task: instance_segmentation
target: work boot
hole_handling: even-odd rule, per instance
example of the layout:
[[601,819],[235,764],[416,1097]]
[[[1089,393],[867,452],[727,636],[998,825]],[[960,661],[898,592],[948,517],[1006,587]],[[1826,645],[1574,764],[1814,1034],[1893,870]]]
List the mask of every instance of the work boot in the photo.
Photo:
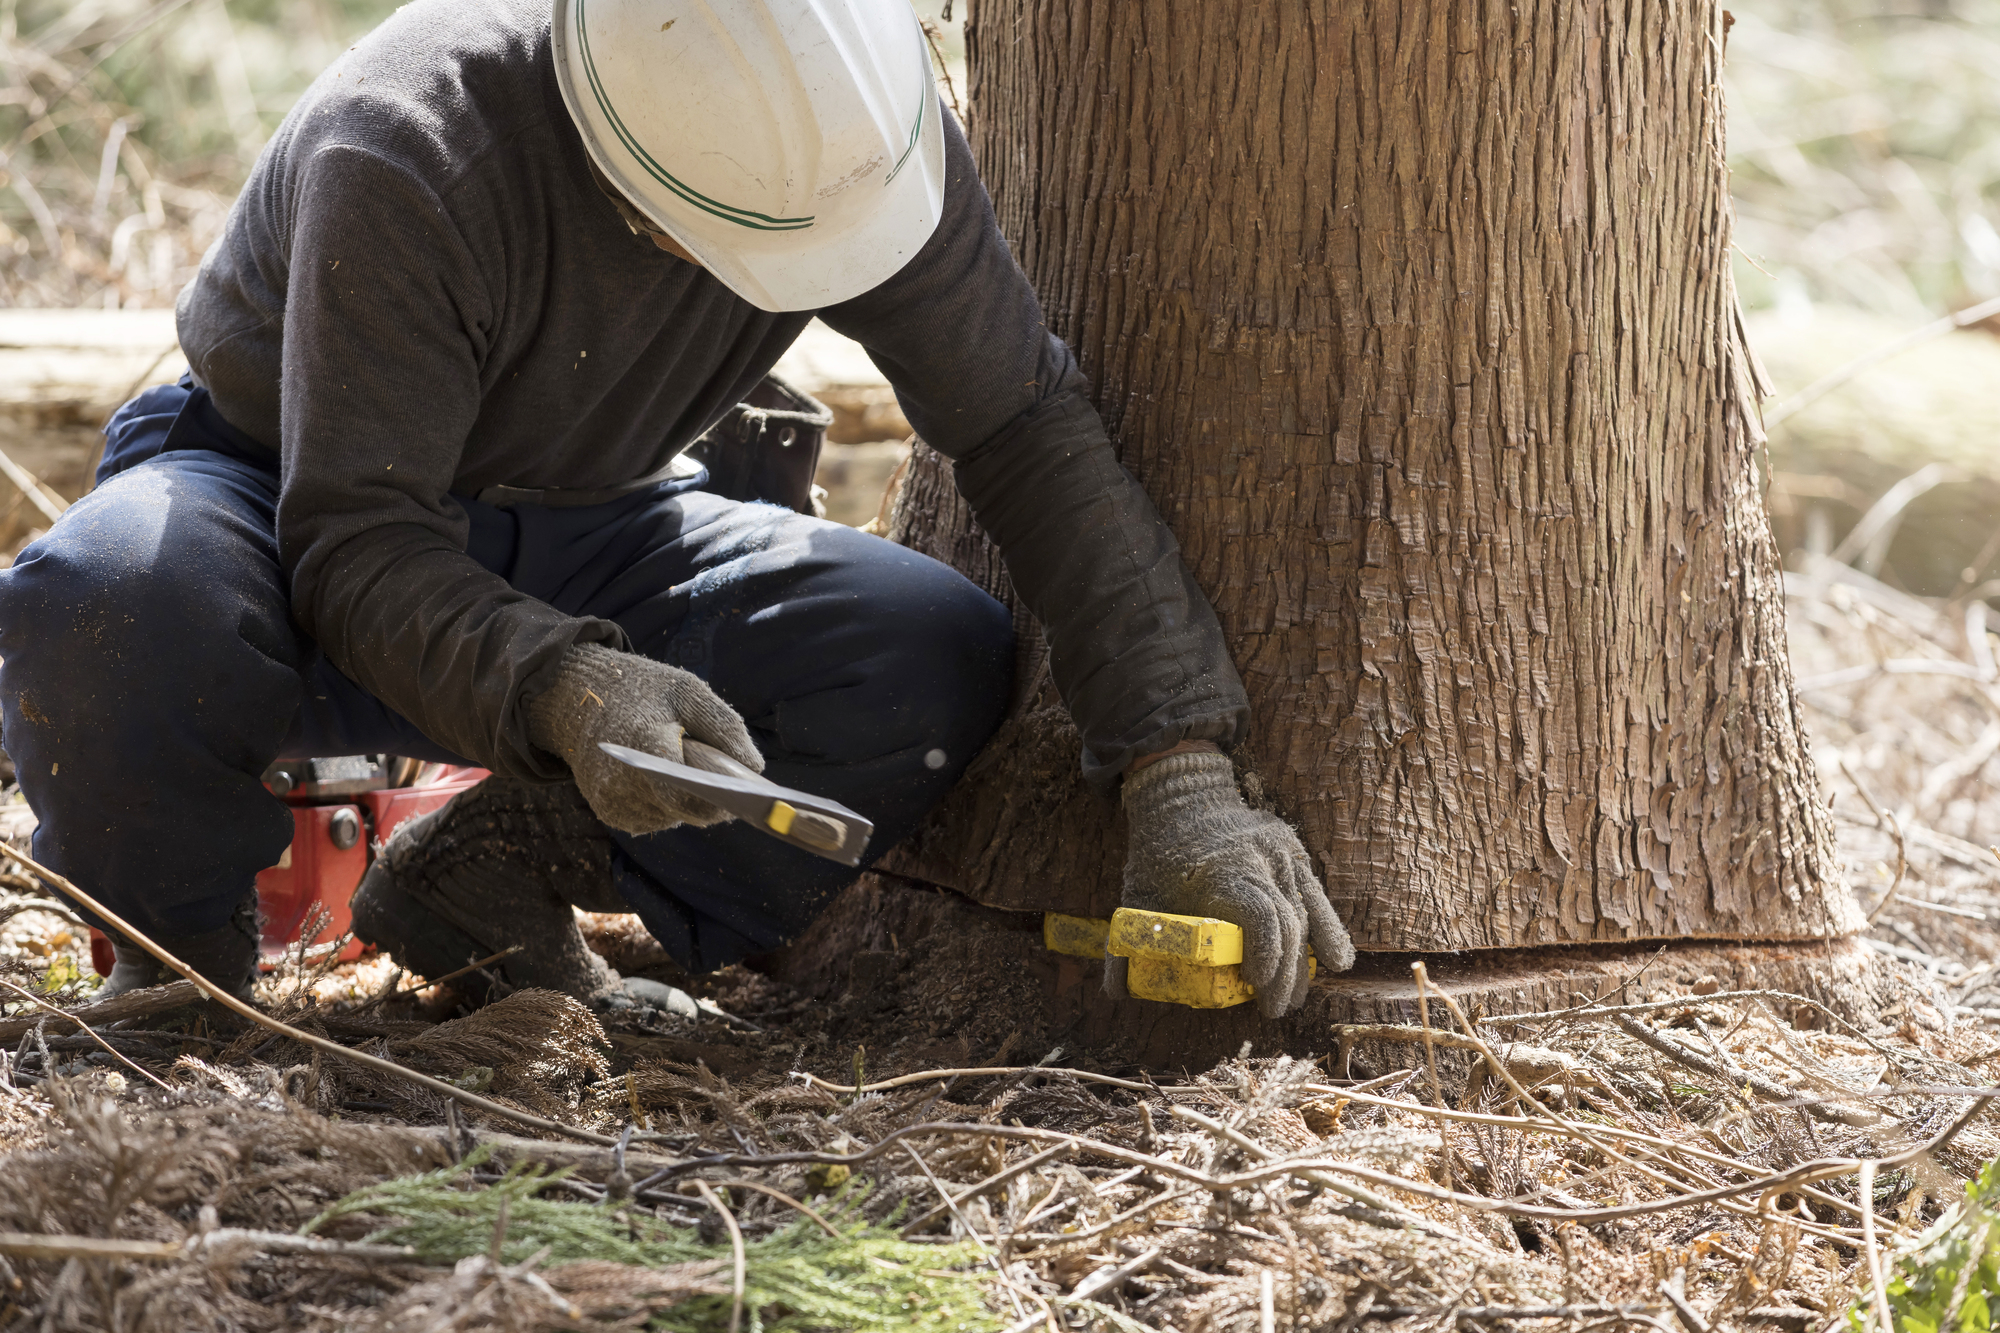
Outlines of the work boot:
[[514,946],[520,951],[449,982],[454,989],[477,1004],[517,989],[538,988],[560,991],[598,1009],[643,1006],[693,1014],[695,1005],[684,993],[643,979],[623,979],[585,944],[572,910],[627,912],[611,881],[611,839],[574,784],[533,785],[495,776],[400,826],[368,869],[350,904],[356,936],[389,952],[407,969],[426,978],[443,978]]
[[[246,1001],[252,998],[252,988],[257,972],[259,935],[255,898],[244,901],[224,926],[196,936],[161,936],[155,940],[164,950],[225,991]],[[110,935],[116,964],[93,997],[101,1001],[134,990],[173,982],[181,977],[140,947],[113,931]]]

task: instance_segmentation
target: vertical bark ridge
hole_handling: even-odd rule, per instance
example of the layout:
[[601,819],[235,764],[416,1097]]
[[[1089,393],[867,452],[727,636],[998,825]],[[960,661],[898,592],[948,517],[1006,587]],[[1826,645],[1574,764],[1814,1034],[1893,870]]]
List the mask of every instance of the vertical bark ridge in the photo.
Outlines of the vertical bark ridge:
[[[1614,7],[1600,1],[980,0],[970,35],[974,146],[1014,251],[1089,373],[1123,459],[1163,510],[1220,613],[1256,710],[1245,755],[1294,821],[1362,948],[1453,949],[1668,937],[1782,938],[1843,933],[1856,927],[1790,687],[1777,559],[1754,481],[1757,375],[1735,319],[1720,83],[1723,23],[1714,2]],[[904,857],[901,866],[1007,906],[1104,906],[1116,893],[1107,808],[1055,773],[1051,755],[1074,745],[1045,691]],[[969,522],[907,491],[897,527],[925,550],[950,548]],[[1048,844],[1020,857],[1020,833]]]

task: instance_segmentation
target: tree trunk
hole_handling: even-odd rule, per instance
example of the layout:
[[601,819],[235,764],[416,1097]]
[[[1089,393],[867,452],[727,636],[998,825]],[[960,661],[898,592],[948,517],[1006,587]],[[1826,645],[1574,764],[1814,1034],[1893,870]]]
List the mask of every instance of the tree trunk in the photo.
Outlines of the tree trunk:
[[[1617,8],[1594,1],[1355,0],[978,0],[970,33],[972,141],[1014,252],[1088,372],[1122,458],[1165,514],[1219,612],[1255,710],[1241,759],[1300,833],[1362,949],[1446,950],[1667,938],[1787,939],[1837,935],[1857,927],[1791,690],[1778,565],[1756,486],[1758,369],[1742,338],[1732,280],[1719,73],[1727,20],[1711,0]],[[1077,745],[1028,641],[1014,717],[937,816],[887,864],[997,906],[1103,912],[1115,904],[1123,840],[1114,809],[1076,781]],[[1005,594],[1004,576],[934,456],[919,453],[890,528]]]

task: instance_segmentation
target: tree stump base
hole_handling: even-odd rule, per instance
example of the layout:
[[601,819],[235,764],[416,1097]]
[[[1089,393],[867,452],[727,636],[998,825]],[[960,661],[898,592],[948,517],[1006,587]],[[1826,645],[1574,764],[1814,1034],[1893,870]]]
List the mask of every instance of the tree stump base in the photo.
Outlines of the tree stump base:
[[[1434,990],[1449,994],[1471,1016],[1558,1010],[1616,994],[1627,1004],[1651,999],[1658,990],[1682,996],[1706,976],[1725,990],[1778,990],[1810,999],[1863,1026],[1908,990],[1898,972],[1856,939],[1773,943],[1687,941],[1437,954],[1366,952],[1349,973],[1320,977],[1302,1009],[1273,1023],[1250,1006],[1202,1011],[1140,1000],[1110,1001],[1101,990],[1103,963],[1051,953],[1042,946],[1040,914],[983,907],[948,890],[880,873],[865,875],[834,902],[803,938],[759,963],[760,968],[830,1005],[834,1040],[864,1042],[878,1052],[899,1045],[910,1053],[957,1042],[976,1065],[1005,1043],[1017,1064],[1063,1046],[1066,1058],[1143,1067],[1165,1077],[1206,1069],[1250,1044],[1254,1054],[1326,1059],[1331,1073],[1344,1025],[1417,1025],[1420,1016],[1411,963],[1423,958]],[[1423,1061],[1420,1048],[1363,1040],[1347,1051],[1349,1072],[1367,1077]],[[1784,1015],[1802,1029],[1826,1024],[1809,1005]],[[1430,1022],[1442,1031],[1454,1026],[1443,1004],[1431,1004]]]
[[[1081,1047],[1130,1047],[1137,1062],[1150,1068],[1199,1070],[1238,1052],[1246,1041],[1256,1054],[1338,1058],[1342,1026],[1417,1025],[1422,1019],[1411,963],[1423,960],[1431,983],[1430,1023],[1440,1031],[1458,1031],[1437,993],[1444,992],[1471,1016],[1554,1011],[1617,995],[1613,1003],[1640,1003],[1660,991],[1686,996],[1695,981],[1712,976],[1723,990],[1783,991],[1822,1003],[1846,1020],[1864,1022],[1903,992],[1897,976],[1857,939],[1818,942],[1752,943],[1705,941],[1490,951],[1452,955],[1401,953],[1363,953],[1352,971],[1318,979],[1302,1009],[1275,1022],[1264,1020],[1251,1004],[1217,1012],[1142,1001],[1113,1004],[1101,995],[1101,963],[1061,958],[1054,983],[1059,1010],[1075,1015],[1072,1029]],[[1422,1047],[1361,1039],[1353,1041],[1342,1064],[1356,1078],[1422,1064]],[[1801,1029],[1827,1026],[1812,1006],[1776,1003],[1781,1013]]]

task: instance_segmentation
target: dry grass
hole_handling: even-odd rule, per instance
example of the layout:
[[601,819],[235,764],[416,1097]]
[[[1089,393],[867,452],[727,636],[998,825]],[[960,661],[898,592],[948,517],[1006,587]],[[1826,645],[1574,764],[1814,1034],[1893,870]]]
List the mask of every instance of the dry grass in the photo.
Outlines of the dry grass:
[[[578,1149],[538,1200],[673,1230],[709,1256],[691,1269],[651,1272],[607,1258],[543,1267],[508,1250],[504,1209],[491,1256],[365,1258],[359,1228],[312,1253],[280,1244],[340,1198],[455,1161],[476,1143],[515,1163],[560,1154],[467,1119],[430,1094],[196,1014],[128,1022],[99,1034],[174,1090],[155,1090],[81,1034],[30,1033],[0,1068],[0,1230],[181,1246],[172,1258],[11,1257],[0,1264],[0,1329],[626,1328],[672,1311],[726,1328],[733,1242],[718,1205],[750,1248],[803,1227],[800,1206],[901,1230],[986,1284],[990,1327],[1149,1327],[1185,1330],[1829,1328],[1870,1291],[1872,1274],[1945,1214],[2000,1135],[1959,1089],[1989,1085],[2000,1045],[2000,863],[1992,855],[2000,685],[1975,588],[1921,602],[1847,569],[1816,564],[1787,582],[1803,710],[1864,906],[1883,906],[1869,938],[1910,981],[1900,1002],[1847,1028],[1772,997],[1667,994],[1639,979],[1622,999],[1652,1007],[1476,1027],[1500,1068],[1473,1082],[1462,1049],[1433,1082],[1419,1044],[1405,1063],[1337,1081],[1313,1061],[1238,1059],[1174,1085],[1047,1066],[855,1086],[850,1057],[810,1041],[816,1005],[763,978],[730,978],[727,996],[762,1031],[668,1022],[607,1032],[574,1005],[530,992],[456,1021],[414,1002],[366,1005],[393,977],[388,965],[292,970],[264,992],[293,1022],[538,1113],[637,1138],[628,1157]],[[163,305],[190,274],[263,135],[314,67],[384,6],[34,1],[0,10],[0,302]],[[1771,273],[1742,273],[1752,301],[1832,300],[1920,318],[2000,282],[1990,217],[1995,190],[1992,0],[1957,0],[1884,15],[1843,2],[1748,10],[1732,35],[1731,103],[1742,243]],[[74,997],[80,934],[26,883],[6,880],[0,978]],[[488,1200],[510,1177],[478,1163],[453,1187]],[[646,947],[617,921],[592,930],[608,952]],[[236,1228],[230,1246],[192,1243]]]
[[[1225,1330],[1336,1328],[1830,1328],[1871,1295],[1871,1255],[1886,1287],[2000,1146],[2000,1127],[1966,1091],[1990,1086],[2000,1050],[2000,862],[1985,845],[1997,814],[1989,769],[2000,748],[2000,677],[1979,601],[1915,600],[1845,566],[1811,563],[1787,582],[1802,707],[1864,908],[1882,908],[1867,938],[1903,980],[1895,1003],[1846,1022],[1783,995],[1709,993],[1634,977],[1602,1007],[1527,1020],[1487,1014],[1470,1031],[1438,1005],[1436,1083],[1420,1040],[1385,1047],[1398,1062],[1334,1079],[1326,1061],[1239,1058],[1176,1084],[1083,1062],[936,1074],[891,1067],[857,1083],[863,1053],[826,1038],[825,1007],[740,971],[701,983],[750,1023],[633,1021],[611,1031],[566,999],[529,991],[447,1022],[438,996],[371,1003],[397,976],[382,960],[336,967],[295,959],[261,993],[289,1021],[535,1113],[633,1140],[627,1166],[605,1150],[522,1141],[420,1089],[209,1018],[137,1019],[99,1033],[175,1091],[154,1090],[82,1035],[27,1036],[0,1069],[0,1231],[191,1244],[215,1228],[289,1237],[336,1199],[487,1144],[497,1155],[451,1188],[473,1193],[511,1187],[500,1161],[566,1165],[513,1249],[482,1261],[463,1247],[362,1264],[349,1250],[298,1254],[255,1240],[159,1260],[13,1257],[20,1313],[48,1329],[609,1328],[678,1312],[683,1327],[724,1327],[714,1276],[733,1249],[711,1196],[744,1236],[753,1294],[765,1245],[834,1212],[873,1239],[959,1245],[936,1271],[984,1285],[988,1327],[1084,1326]],[[608,1208],[645,1218],[683,1260],[711,1266],[647,1288],[617,1253],[588,1270],[527,1264],[526,1241],[555,1225],[573,1249]],[[18,985],[44,980],[63,918],[50,914],[42,943],[25,933],[6,964]],[[590,935],[629,967],[647,958],[628,921],[593,918]],[[920,948],[915,969],[960,967]],[[389,1233],[342,1230],[341,1246]]]
[[375,0],[308,0],[304,3],[225,3],[221,0],[16,0],[0,10],[0,248],[0,302],[15,306],[164,306],[191,276],[267,133],[314,72],[392,7]]
[[1912,325],[2000,290],[2000,85],[1991,76],[2000,55],[2000,5],[1982,0],[1762,0],[1734,9],[1726,72],[1732,181],[1738,216],[1739,284],[1751,306],[1815,303],[1876,311]]
[[[0,216],[0,300],[13,305],[165,305],[188,278],[267,134],[315,72],[395,6],[379,0],[13,0],[0,16]],[[1739,244],[1751,261],[1739,267],[1739,283],[1753,307],[1807,301],[1864,308],[1914,322],[1977,295],[2000,294],[2000,238],[1993,226],[2000,190],[2000,90],[1992,78],[2000,16],[1995,0],[1769,0],[1736,9],[1727,77]],[[964,93],[960,3],[939,30],[956,88]],[[930,20],[942,19],[943,0],[925,0],[916,7]]]
[[[925,1240],[970,1243],[951,1270],[986,1284],[990,1327],[1103,1326],[1214,1330],[1380,1327],[1661,1328],[1726,1327],[1828,1328],[1869,1291],[1870,1257],[1892,1266],[2000,1148],[2000,1130],[1960,1091],[1991,1081],[1995,940],[1996,880],[1972,839],[1987,821],[1994,684],[1967,675],[1862,674],[1879,662],[1973,663],[1972,653],[1879,584],[1822,574],[1792,581],[1793,620],[1818,756],[1830,775],[1852,770],[1884,813],[1882,825],[1846,776],[1830,776],[1843,838],[1870,901],[1894,872],[1897,829],[1908,868],[1872,936],[1910,979],[1900,1002],[1849,1027],[1778,996],[1673,994],[1638,980],[1614,1007],[1519,1023],[1498,1015],[1439,1038],[1458,1050],[1483,1041],[1500,1068],[1469,1081],[1464,1060],[1440,1067],[1435,1093],[1421,1044],[1405,1044],[1406,1065],[1333,1080],[1316,1061],[1240,1058],[1178,1084],[1045,1066],[851,1083],[837,1054],[803,1040],[811,1011],[772,983],[732,983],[731,996],[765,1032],[670,1022],[620,1036],[560,998],[524,993],[454,1022],[329,1000],[328,968],[297,967],[265,989],[291,1020],[533,1110],[609,1132],[639,1130],[629,1168],[602,1150],[569,1149],[571,1173],[546,1194],[568,1221],[636,1208],[715,1262],[647,1289],[630,1269],[537,1271],[520,1256],[362,1264],[345,1253],[200,1252],[168,1262],[14,1258],[18,1307],[41,1328],[608,1328],[703,1300],[724,1326],[713,1276],[730,1247],[696,1181],[706,1182],[751,1245],[850,1201],[857,1218]],[[218,1227],[292,1234],[334,1200],[485,1143],[512,1161],[548,1152],[466,1119],[458,1140],[437,1129],[455,1117],[438,1099],[265,1039],[196,1030],[107,1036],[178,1091],[150,1091],[68,1037],[22,1045],[0,1107],[18,1151],[0,1159],[0,1230],[182,1242]],[[677,1040],[746,1056],[731,1078],[700,1057],[662,1055]],[[509,1176],[481,1167],[461,1187],[497,1190]],[[588,1291],[625,1297],[586,1309]]]
[[[1795,1029],[1762,1000],[1690,997],[1655,1006],[1639,1020],[1656,1039],[1726,1065],[1727,1078],[1693,1070],[1595,1012],[1537,1025],[1531,1044],[1496,1019],[1481,1034],[1522,1089],[1443,1076],[1440,1106],[1414,1045],[1414,1066],[1361,1083],[1329,1080],[1313,1061],[1240,1059],[1173,1086],[1041,1067],[853,1086],[773,1069],[734,1083],[697,1066],[654,1060],[612,1079],[583,1047],[540,1064],[545,1106],[565,1080],[596,1078],[576,1116],[585,1123],[652,1125],[648,1156],[623,1171],[606,1151],[582,1149],[559,1191],[593,1216],[615,1205],[698,1240],[707,1210],[697,1180],[726,1191],[733,1220],[752,1241],[798,1225],[801,1206],[825,1213],[865,1183],[861,1213],[912,1235],[973,1242],[998,1327],[1046,1311],[1186,1330],[1341,1327],[1359,1319],[1412,1330],[1472,1309],[1486,1325],[1535,1315],[1531,1327],[1646,1326],[1673,1315],[1669,1288],[1711,1327],[1831,1318],[1863,1290],[1868,1212],[1882,1247],[1907,1244],[2000,1145],[1991,1123],[1959,1124],[1967,1100],[1931,1088],[1971,1085],[1993,1039],[1922,1000],[1874,1035]],[[462,1141],[390,1122],[443,1120],[408,1102],[365,1123],[332,1122],[297,1103],[322,1099],[332,1068],[286,1070],[264,1058],[164,1061],[152,1064],[182,1088],[171,1097],[96,1073],[33,1084],[7,1098],[47,1113],[43,1145],[0,1158],[0,1231],[182,1242],[218,1226],[290,1234],[349,1191],[439,1164],[474,1139],[516,1154],[523,1143],[483,1129]],[[15,1258],[20,1303],[44,1328],[328,1328],[422,1308],[434,1326],[505,1327],[490,1310],[523,1255],[446,1274],[415,1260],[360,1268],[343,1254],[254,1254],[224,1266],[202,1254],[166,1264]],[[426,1053],[432,1069],[491,1056],[504,1005],[376,1048]],[[558,1302],[522,1302],[515,1327],[579,1327]],[[1887,1158],[1868,1201],[1857,1190],[1861,1161]],[[1778,1101],[1744,1088],[1746,1072],[1797,1092]],[[483,1168],[465,1186],[497,1189],[510,1177]],[[1908,1151],[1956,1128],[1932,1153]]]

